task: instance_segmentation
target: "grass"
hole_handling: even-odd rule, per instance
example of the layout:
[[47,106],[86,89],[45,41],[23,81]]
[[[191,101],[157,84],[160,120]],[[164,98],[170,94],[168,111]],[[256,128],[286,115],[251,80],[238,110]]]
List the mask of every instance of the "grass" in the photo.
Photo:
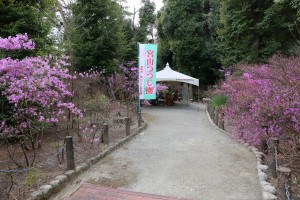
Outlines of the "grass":
[[30,188],[35,182],[39,176],[40,173],[35,168],[31,168],[28,172],[26,180],[26,186]]
[[218,95],[214,95],[211,99],[211,102],[214,107],[219,108],[225,105],[226,105],[226,104],[228,101],[228,97],[223,94],[216,94]]

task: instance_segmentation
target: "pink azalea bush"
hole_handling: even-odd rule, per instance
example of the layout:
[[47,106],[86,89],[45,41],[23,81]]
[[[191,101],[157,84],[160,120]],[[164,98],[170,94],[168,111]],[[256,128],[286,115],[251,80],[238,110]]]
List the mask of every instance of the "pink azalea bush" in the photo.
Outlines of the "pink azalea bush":
[[242,72],[242,76],[237,77],[231,76],[223,82],[218,93],[222,93],[229,97],[229,102],[224,109],[226,121],[233,125],[234,129],[234,136],[247,142],[254,145],[258,145],[262,139],[266,139],[277,136],[280,140],[295,144],[299,143],[300,129],[300,57],[290,58],[284,58],[280,56],[274,56],[269,62],[269,64],[254,66],[245,65],[238,67]]
[[120,73],[118,74],[112,75],[109,82],[114,86],[115,90],[124,95],[126,101],[131,102],[137,99],[138,97],[138,70],[135,62],[127,62],[119,66]]
[[111,90],[115,91],[115,95],[119,97],[119,99],[124,100],[127,106],[127,116],[130,116],[129,117],[133,115],[137,109],[136,108],[138,96],[138,68],[136,67],[136,63],[132,61],[121,64],[119,67],[119,73],[114,74],[109,77],[108,80],[109,86]]
[[[114,86],[115,86],[115,91],[118,91],[122,93],[126,94],[127,98],[130,98],[131,101],[137,100],[138,96],[138,69],[135,62],[128,62],[121,65],[119,67],[121,73],[116,75],[117,76],[111,76],[110,81],[111,79],[110,83]],[[168,87],[162,84],[158,83],[156,85],[156,90],[157,94],[168,89]]]
[[168,86],[158,83],[156,85],[157,96],[159,93],[160,92],[161,92],[165,91],[169,89]]
[[[38,127],[51,122],[58,122],[60,118],[65,115],[66,109],[77,115],[81,115],[81,111],[71,102],[65,101],[67,97],[71,97],[72,93],[68,89],[64,81],[65,80],[73,78],[69,73],[66,67],[70,65],[64,61],[51,56],[43,58],[39,57],[27,57],[21,60],[14,60],[10,58],[2,58],[0,61],[0,82],[2,99],[5,101],[5,112],[2,111],[0,128],[3,135],[28,135],[32,136],[34,130],[38,131]],[[17,35],[16,37],[0,38],[0,50],[34,49],[34,44],[28,37],[25,33],[25,35]]]
[[34,42],[30,39],[29,39],[27,34],[26,33],[24,34],[17,34],[16,37],[13,37],[9,36],[8,38],[1,38],[0,36],[0,49],[5,50],[16,50],[25,49],[32,50],[36,47],[35,46]]

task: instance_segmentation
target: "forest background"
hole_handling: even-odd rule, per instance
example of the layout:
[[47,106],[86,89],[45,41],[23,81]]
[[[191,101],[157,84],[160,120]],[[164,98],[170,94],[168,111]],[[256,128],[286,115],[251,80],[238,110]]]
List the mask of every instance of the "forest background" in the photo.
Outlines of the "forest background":
[[[262,139],[277,137],[285,144],[289,144],[293,154],[298,152],[299,140],[299,98],[299,30],[300,2],[296,0],[244,0],[163,0],[164,6],[156,13],[155,4],[149,0],[141,0],[141,7],[130,13],[125,6],[125,0],[22,0],[0,0],[0,23],[1,111],[1,136],[5,141],[4,146],[9,150],[19,149],[24,155],[24,162],[19,163],[12,160],[3,164],[9,171],[24,166],[31,168],[35,166],[33,152],[42,147],[42,132],[56,123],[64,125],[64,135],[69,135],[72,129],[77,128],[78,141],[89,143],[93,148],[101,137],[96,134],[112,113],[116,116],[121,114],[122,105],[126,105],[126,111],[124,115],[133,117],[136,112],[136,77],[137,43],[158,43],[158,70],[164,68],[167,62],[174,69],[199,79],[202,92],[212,88],[219,89],[214,93],[201,93],[205,95],[214,96],[221,101],[212,101],[227,114],[229,125],[235,127],[234,136],[254,145],[259,145]],[[27,88],[25,83],[34,79],[40,80],[36,88]],[[26,181],[31,189],[35,173],[29,171]],[[12,186],[13,180],[5,186],[8,195],[12,195]],[[51,91],[45,89],[43,84],[51,79]],[[46,102],[31,97],[37,94],[41,95]],[[10,141],[11,136],[17,136],[17,140]],[[36,91],[30,97],[28,91]],[[44,98],[49,94],[53,95],[50,99]]]

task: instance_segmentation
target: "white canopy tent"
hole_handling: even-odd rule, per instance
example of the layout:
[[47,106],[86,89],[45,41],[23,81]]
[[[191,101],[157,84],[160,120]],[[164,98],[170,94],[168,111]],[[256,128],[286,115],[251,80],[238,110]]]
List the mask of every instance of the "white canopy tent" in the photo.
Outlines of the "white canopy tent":
[[175,71],[170,68],[168,62],[166,66],[163,70],[157,72],[156,75],[156,80],[159,81],[169,81],[182,82],[194,85],[199,86],[199,79],[194,78],[176,71]]
[[[171,81],[177,82],[181,82],[191,84],[197,86],[198,86],[198,104],[199,102],[199,79],[194,78],[176,71],[172,70],[169,65],[168,62],[163,70],[157,72],[156,75],[156,80],[157,82],[164,81],[168,81],[173,82]],[[188,103],[188,100],[187,101]]]

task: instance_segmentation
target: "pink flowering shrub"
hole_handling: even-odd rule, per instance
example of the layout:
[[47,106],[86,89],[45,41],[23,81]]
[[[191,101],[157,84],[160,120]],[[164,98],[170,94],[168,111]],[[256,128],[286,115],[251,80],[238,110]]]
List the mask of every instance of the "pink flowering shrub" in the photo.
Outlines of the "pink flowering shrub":
[[30,39],[28,38],[27,34],[21,35],[23,34],[17,34],[16,37],[12,37],[10,36],[7,38],[1,38],[0,36],[0,49],[5,50],[20,50],[25,49],[32,50],[36,47],[35,46],[34,42]]
[[158,83],[156,85],[157,96],[159,93],[160,92],[161,92],[165,91],[169,89],[168,86]]
[[234,136],[247,142],[254,145],[258,145],[262,139],[267,139],[273,137],[277,137],[281,140],[296,144],[299,143],[300,129],[300,57],[290,58],[284,58],[280,56],[274,56],[269,62],[269,64],[254,66],[240,66],[239,69],[243,71],[242,76],[237,77],[231,76],[221,85],[221,89],[217,92],[224,94],[229,97],[229,102],[225,108],[225,115],[226,121],[231,123],[234,128]]
[[133,103],[137,103],[138,95],[138,70],[135,62],[126,62],[119,66],[119,73],[113,74],[109,77],[108,78],[108,82],[110,90],[114,91],[115,94],[118,99],[122,100],[126,103],[127,107],[127,115],[130,116],[133,114],[136,109],[134,108],[137,104],[134,105]]
[[152,104],[147,100],[145,100],[140,103],[144,106],[151,106]]
[[[132,102],[133,102],[137,103],[138,99],[138,69],[135,62],[128,62],[126,63],[125,63],[119,67],[120,71],[120,73],[112,76],[110,78],[110,83],[113,87],[115,92],[117,93],[125,98],[125,100],[127,103],[127,105]],[[167,86],[158,83],[156,86],[157,95],[161,92],[167,90],[168,88]],[[151,105],[149,101],[143,101],[142,105]],[[134,108],[131,110],[135,110]]]
[[[60,118],[65,115],[66,109],[77,115],[81,115],[81,111],[71,102],[65,102],[65,98],[73,96],[67,87],[63,80],[71,79],[72,77],[66,68],[70,64],[51,56],[45,58],[37,57],[27,57],[21,60],[14,60],[8,57],[0,59],[0,75],[1,97],[5,105],[2,105],[1,122],[0,128],[2,136],[13,135],[21,135],[27,137],[31,140],[40,134],[41,127],[47,123],[54,122],[58,122]],[[34,49],[34,44],[26,35],[17,35],[16,37],[0,38],[0,50]],[[39,144],[42,138],[37,137]]]
[[120,73],[112,76],[110,78],[110,83],[112,83],[115,87],[116,91],[117,91],[125,96],[125,100],[129,102],[136,100],[138,97],[138,69],[135,62],[127,62],[119,66]]

